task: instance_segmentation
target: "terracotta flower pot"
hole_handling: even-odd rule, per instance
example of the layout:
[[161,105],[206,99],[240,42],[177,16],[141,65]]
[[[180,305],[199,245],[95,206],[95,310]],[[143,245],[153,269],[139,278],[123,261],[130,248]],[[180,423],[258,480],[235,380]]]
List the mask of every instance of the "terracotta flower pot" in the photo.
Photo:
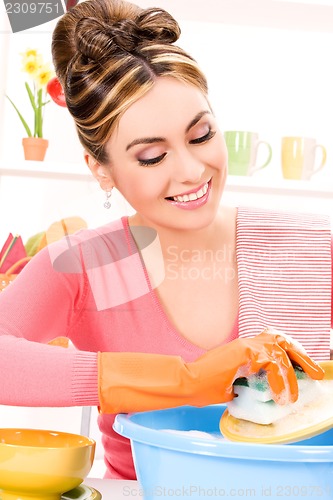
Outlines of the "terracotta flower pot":
[[45,157],[46,152],[49,143],[46,139],[34,137],[22,138],[22,143],[24,151],[25,160],[43,161]]

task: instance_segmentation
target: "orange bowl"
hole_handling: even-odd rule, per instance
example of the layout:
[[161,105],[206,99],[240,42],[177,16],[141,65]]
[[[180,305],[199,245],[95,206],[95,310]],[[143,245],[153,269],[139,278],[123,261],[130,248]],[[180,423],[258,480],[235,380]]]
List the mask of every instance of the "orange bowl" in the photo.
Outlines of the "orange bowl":
[[95,452],[95,441],[89,438],[80,435],[62,432],[32,429],[0,428],[0,500],[33,500],[37,499],[50,500],[59,500],[64,492],[71,490],[81,484],[88,474],[92,466]]

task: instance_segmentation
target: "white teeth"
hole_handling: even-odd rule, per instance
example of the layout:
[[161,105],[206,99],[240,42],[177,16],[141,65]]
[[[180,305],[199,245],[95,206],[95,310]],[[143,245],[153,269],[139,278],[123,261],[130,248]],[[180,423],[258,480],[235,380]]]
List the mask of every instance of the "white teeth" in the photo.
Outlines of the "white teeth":
[[191,193],[187,195],[173,197],[173,200],[177,202],[184,202],[193,201],[199,199],[204,196],[207,192],[208,188],[208,183],[206,183],[203,187],[195,193]]

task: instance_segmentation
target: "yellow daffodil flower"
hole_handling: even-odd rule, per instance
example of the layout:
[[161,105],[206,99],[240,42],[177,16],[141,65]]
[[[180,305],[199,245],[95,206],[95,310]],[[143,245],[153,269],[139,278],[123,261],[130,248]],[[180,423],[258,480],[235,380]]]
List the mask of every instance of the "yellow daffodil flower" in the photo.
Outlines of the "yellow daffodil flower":
[[40,65],[37,59],[33,56],[28,56],[30,57],[25,58],[23,62],[22,71],[30,75],[30,76],[34,76],[37,72],[40,66]]
[[40,87],[45,87],[50,79],[54,76],[54,74],[50,68],[49,64],[43,64],[45,65],[39,67],[37,71],[36,78],[37,85]]
[[16,111],[29,137],[43,137],[43,115],[44,107],[49,101],[45,100],[47,95],[46,88],[47,83],[54,75],[48,63],[44,63],[42,55],[38,51],[37,49],[27,49],[25,52],[20,54],[22,59],[22,71],[27,74],[32,82],[32,85],[25,81],[25,86],[34,114],[34,125],[33,132],[12,100],[7,96],[6,96]]

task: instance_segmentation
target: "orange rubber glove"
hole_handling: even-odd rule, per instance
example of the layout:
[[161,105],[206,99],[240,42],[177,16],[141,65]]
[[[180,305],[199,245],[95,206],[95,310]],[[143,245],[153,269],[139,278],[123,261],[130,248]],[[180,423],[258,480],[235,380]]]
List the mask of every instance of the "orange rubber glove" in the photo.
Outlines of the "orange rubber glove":
[[309,358],[304,350],[286,337],[278,333],[272,334],[267,330],[255,337],[238,339],[209,351],[195,361],[186,364],[179,356],[138,353],[99,353],[99,364],[98,368],[100,413],[124,413],[169,408],[185,405],[202,406],[230,401],[233,397],[233,381],[239,377],[247,377],[258,372],[262,369],[266,371],[274,400],[282,404],[295,401],[298,396],[298,386],[292,362],[297,363],[312,379],[322,379],[324,375],[322,368]]

